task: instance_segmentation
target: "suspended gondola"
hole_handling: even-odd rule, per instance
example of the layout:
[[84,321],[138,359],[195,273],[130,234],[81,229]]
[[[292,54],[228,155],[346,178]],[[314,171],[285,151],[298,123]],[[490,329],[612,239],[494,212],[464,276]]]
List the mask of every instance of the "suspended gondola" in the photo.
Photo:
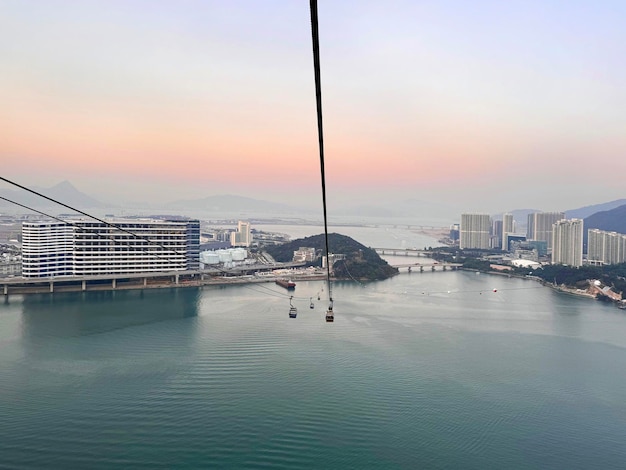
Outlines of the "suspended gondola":
[[290,301],[289,318],[296,318],[297,316],[297,309],[292,303],[293,296],[290,296]]
[[330,304],[325,316],[326,322],[334,322],[334,315],[332,302],[331,300],[331,304]]

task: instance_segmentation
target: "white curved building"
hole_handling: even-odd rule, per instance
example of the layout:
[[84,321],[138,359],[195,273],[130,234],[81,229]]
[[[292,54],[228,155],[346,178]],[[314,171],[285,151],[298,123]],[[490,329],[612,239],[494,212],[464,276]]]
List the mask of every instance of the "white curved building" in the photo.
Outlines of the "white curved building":
[[199,268],[199,220],[187,220],[125,219],[109,221],[113,226],[101,222],[82,219],[69,219],[65,221],[52,221],[22,222],[22,276],[30,278],[142,273],[194,269]]

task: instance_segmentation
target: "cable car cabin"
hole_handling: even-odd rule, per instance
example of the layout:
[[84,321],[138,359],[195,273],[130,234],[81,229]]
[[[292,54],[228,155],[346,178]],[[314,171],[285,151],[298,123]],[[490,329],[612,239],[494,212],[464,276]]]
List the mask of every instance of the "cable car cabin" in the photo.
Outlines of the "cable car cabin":
[[314,309],[314,304],[312,300],[312,296],[310,299],[310,309]]
[[332,307],[329,307],[328,311],[327,309],[325,320],[326,318],[326,322],[334,322],[334,315]]
[[297,316],[297,309],[292,303],[293,296],[290,296],[289,301],[290,305],[289,314],[289,318],[296,318]]

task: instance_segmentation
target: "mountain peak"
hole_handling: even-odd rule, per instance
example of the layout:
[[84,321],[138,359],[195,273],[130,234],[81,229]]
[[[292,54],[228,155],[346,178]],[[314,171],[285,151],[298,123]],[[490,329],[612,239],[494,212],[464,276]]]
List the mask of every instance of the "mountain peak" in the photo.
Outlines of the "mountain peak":
[[72,185],[69,181],[65,180],[49,188],[50,190],[59,191],[68,191],[79,192],[74,185]]

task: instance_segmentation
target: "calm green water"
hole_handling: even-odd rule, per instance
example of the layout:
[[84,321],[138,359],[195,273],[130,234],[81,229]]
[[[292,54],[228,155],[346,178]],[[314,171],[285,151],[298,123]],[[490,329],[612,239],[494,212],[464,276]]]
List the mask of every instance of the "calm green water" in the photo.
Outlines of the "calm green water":
[[[0,467],[33,468],[559,468],[623,468],[626,464],[626,352],[626,314],[602,303],[561,295],[529,281],[461,272],[404,274],[388,281],[361,286],[355,283],[336,284],[335,324],[323,322],[325,304],[316,300],[322,283],[298,283],[295,293],[298,319],[289,319],[287,292],[273,285],[243,287],[15,296],[0,305]],[[311,295],[316,309],[308,309]]]

